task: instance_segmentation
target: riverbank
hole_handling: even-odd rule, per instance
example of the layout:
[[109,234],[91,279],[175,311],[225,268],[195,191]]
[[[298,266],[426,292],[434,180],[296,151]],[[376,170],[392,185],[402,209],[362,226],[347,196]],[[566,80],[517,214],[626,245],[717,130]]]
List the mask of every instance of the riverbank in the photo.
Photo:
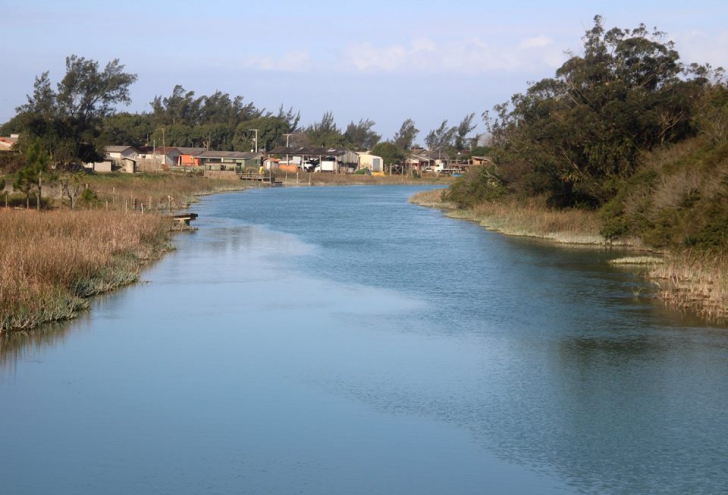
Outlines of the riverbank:
[[[551,211],[535,200],[525,203],[512,200],[500,203],[481,204],[472,209],[458,209],[455,205],[441,200],[442,189],[419,192],[410,198],[411,203],[443,210],[447,216],[476,222],[487,229],[511,236],[531,237],[550,241],[559,244],[582,245],[600,247],[616,246],[643,251],[647,248],[637,239],[615,242],[608,241],[599,234],[601,223],[594,213],[575,210]],[[649,265],[645,280],[657,287],[656,297],[677,309],[688,309],[713,322],[728,323],[728,260],[725,255],[708,254],[686,251],[678,253],[663,253],[664,263]]]
[[3,274],[0,284],[0,333],[31,329],[45,323],[73,318],[89,305],[88,298],[137,281],[141,268],[172,248],[169,242],[171,219],[157,215],[91,210],[63,210],[44,212],[3,209],[0,213],[0,227],[3,233],[3,242],[0,246],[0,270]]
[[245,185],[229,181],[219,181],[196,177],[163,174],[140,176],[85,176],[82,185],[85,192],[74,209],[62,208],[60,198],[53,202],[57,207],[48,211],[0,208],[0,229],[3,233],[3,241],[0,245],[0,271],[3,275],[0,284],[0,333],[33,329],[44,323],[71,319],[89,306],[89,297],[137,282],[142,268],[172,249],[170,241],[171,232],[177,228],[166,214],[195,202],[197,196],[245,189]]
[[443,189],[419,192],[410,198],[410,202],[423,206],[442,209],[448,217],[478,222],[484,228],[511,236],[529,237],[548,240],[560,244],[603,246],[619,246],[632,249],[644,249],[640,242],[634,239],[614,242],[607,241],[600,233],[600,223],[595,214],[581,210],[550,210],[536,198],[525,202],[511,200],[481,204],[471,209],[459,209],[452,203],[444,201],[441,196]]

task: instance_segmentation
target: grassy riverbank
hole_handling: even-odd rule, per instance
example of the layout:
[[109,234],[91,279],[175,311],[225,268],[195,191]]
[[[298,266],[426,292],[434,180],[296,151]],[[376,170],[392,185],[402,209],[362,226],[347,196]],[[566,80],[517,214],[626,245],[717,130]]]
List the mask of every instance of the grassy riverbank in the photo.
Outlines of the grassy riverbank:
[[[537,200],[522,202],[514,200],[480,204],[471,209],[457,209],[455,205],[442,200],[442,190],[422,191],[410,198],[411,203],[443,209],[448,216],[478,222],[484,227],[507,235],[524,236],[545,239],[561,244],[580,244],[597,246],[616,245],[608,242],[600,233],[601,223],[596,214],[580,210],[551,210]],[[664,256],[663,263],[656,263],[653,256],[646,279],[657,286],[657,297],[676,308],[693,310],[710,321],[725,323],[728,319],[728,259],[725,255],[704,253],[699,251],[670,252]],[[632,249],[644,249],[643,245],[637,239],[619,244]]]
[[[507,235],[540,238],[563,244],[608,245],[607,241],[600,233],[600,223],[595,214],[581,210],[572,209],[566,210],[555,210],[547,208],[543,202],[537,198],[521,201],[510,199],[497,202],[482,203],[468,209],[459,209],[453,204],[442,200],[442,189],[419,192],[410,199],[411,203],[443,209],[448,216],[477,222],[486,229],[500,232]],[[623,246],[640,247],[635,241],[622,241]]]
[[86,191],[73,210],[67,208],[59,198],[59,193],[48,186],[50,210],[41,211],[6,208],[0,208],[0,231],[4,233],[0,248],[0,333],[34,328],[43,323],[73,318],[80,311],[88,307],[88,298],[137,281],[141,268],[170,249],[170,233],[173,226],[170,219],[155,213],[188,206],[199,195],[245,189],[244,185],[234,181],[206,179],[202,177],[166,174],[148,175],[83,175],[81,185]]
[[140,267],[157,258],[169,248],[170,220],[158,215],[86,210],[41,212],[3,209],[0,213],[0,229],[3,233],[3,241],[0,245],[0,270],[3,275],[0,281],[0,332],[33,328],[41,323],[72,318],[81,310],[88,306],[87,298],[137,281]]

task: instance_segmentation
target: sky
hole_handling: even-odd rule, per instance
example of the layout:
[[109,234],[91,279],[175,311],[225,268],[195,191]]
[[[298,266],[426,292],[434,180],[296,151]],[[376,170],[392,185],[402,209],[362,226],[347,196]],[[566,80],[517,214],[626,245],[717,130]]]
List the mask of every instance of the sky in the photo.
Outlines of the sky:
[[477,132],[486,132],[480,114],[528,88],[528,83],[552,76],[569,55],[581,53],[581,39],[597,14],[602,16],[605,27],[635,28],[641,23],[667,33],[684,61],[728,67],[728,3],[724,0],[658,1],[512,0],[493,2],[481,0],[434,1],[372,0],[365,2],[317,0],[247,1],[126,0],[122,2],[82,0],[0,0],[0,41],[4,54],[0,70],[0,124],[10,119],[32,90],[34,78],[47,70],[54,84],[64,76],[66,57],[73,54],[105,64],[115,58],[139,78],[131,88],[132,104],[122,110],[150,111],[149,103],[156,95],[169,96],[177,83],[199,96],[221,91],[277,113],[279,107],[300,111],[303,126],[319,120],[329,110],[341,129],[363,118],[375,121],[375,130],[389,140],[409,117],[420,130],[419,142],[445,119],[454,126],[470,113],[476,113]]

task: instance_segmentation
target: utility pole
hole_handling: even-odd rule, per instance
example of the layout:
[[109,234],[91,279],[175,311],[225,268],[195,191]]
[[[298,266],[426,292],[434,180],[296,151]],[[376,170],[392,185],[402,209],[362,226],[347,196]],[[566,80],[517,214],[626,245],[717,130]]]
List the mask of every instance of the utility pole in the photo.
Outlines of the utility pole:
[[288,133],[283,135],[287,136],[286,137],[286,147],[287,151],[286,156],[286,166],[288,166],[290,165],[289,156],[289,137],[293,134]]
[[255,143],[255,148],[254,150],[257,154],[258,150],[258,134],[259,130],[257,129],[249,129],[249,131],[254,131],[255,133],[254,141]]

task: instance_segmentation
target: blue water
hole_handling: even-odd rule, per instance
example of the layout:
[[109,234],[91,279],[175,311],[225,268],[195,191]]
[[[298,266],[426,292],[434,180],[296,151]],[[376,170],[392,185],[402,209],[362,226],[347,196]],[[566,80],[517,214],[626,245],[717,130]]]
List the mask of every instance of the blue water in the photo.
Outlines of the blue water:
[[3,341],[0,365],[0,494],[233,493],[269,494],[696,493],[728,493],[728,332],[666,308],[648,297],[634,297],[644,283],[639,274],[606,264],[620,253],[590,249],[569,249],[488,232],[472,223],[446,218],[439,212],[406,203],[415,186],[266,189],[208,197],[196,206],[199,231],[176,236],[177,250],[143,273],[145,282],[96,300],[90,312],[78,321]]

